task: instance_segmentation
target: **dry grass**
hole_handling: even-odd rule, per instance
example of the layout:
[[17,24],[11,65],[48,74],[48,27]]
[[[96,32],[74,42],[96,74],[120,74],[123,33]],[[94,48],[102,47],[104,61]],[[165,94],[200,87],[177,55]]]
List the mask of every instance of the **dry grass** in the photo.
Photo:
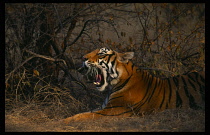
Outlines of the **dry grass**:
[[98,120],[93,120],[86,122],[74,122],[67,125],[62,124],[58,120],[52,119],[47,118],[45,114],[41,111],[34,110],[24,116],[19,113],[17,113],[18,111],[11,113],[6,113],[5,126],[5,131],[8,132],[205,132],[205,111],[200,110],[184,109],[174,109],[172,110],[168,110],[151,115],[149,115],[142,117],[117,118],[115,117],[111,118],[105,118]]

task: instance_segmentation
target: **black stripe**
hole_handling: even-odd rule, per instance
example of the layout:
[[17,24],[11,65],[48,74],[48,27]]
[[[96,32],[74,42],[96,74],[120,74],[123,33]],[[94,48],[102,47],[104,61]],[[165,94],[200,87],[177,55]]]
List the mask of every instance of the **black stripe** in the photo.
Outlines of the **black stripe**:
[[119,76],[119,72],[117,70],[116,68],[116,70],[117,78]]
[[134,109],[135,111],[136,112],[140,112],[142,104],[143,106],[145,102],[142,103],[141,101],[136,104],[138,106],[134,107],[133,111]]
[[200,86],[200,93],[202,97],[202,100],[205,101],[205,85],[201,85],[203,86]]
[[108,55],[107,54],[103,54],[105,55],[99,57],[99,59],[103,59],[104,58]]
[[153,95],[155,92],[157,88],[157,79],[155,82],[154,90],[153,88],[152,95],[151,93],[149,99],[148,97],[148,102],[150,102],[150,101],[153,96]]
[[127,74],[129,74],[129,72],[127,68],[126,68],[124,64],[123,65],[126,70]]
[[[109,57],[107,61],[108,64],[111,58],[115,53],[108,55]],[[114,60],[115,62],[116,58],[116,56]],[[113,65],[113,64],[112,63],[112,65]]]
[[[111,72],[113,75],[114,72],[113,67],[115,63],[116,59],[116,56],[113,61],[111,63],[112,67],[111,65]],[[118,74],[117,75],[118,77]]]
[[179,75],[175,77],[173,77],[174,84],[175,82],[176,90],[176,107],[179,108],[177,107],[182,107],[182,103],[183,103],[181,98],[178,92],[179,88],[179,78],[177,77],[181,77]]
[[113,66],[115,62],[117,57],[115,57],[113,61],[111,63],[112,67]]
[[[153,81],[153,77],[151,78],[146,79],[149,80],[148,83],[146,93],[143,99],[142,99],[143,101],[145,97],[146,99],[147,93],[148,93],[150,88],[151,88],[151,85]],[[147,98],[145,102],[146,102],[148,98]],[[148,74],[147,76],[149,76]],[[148,94],[148,96],[149,96],[149,95]]]
[[158,83],[159,89],[158,87],[159,91],[157,96],[159,96],[161,93],[162,95],[161,91],[162,93],[162,89],[163,91],[163,95],[164,93],[162,101],[159,107],[160,109],[162,105],[165,97],[165,88],[162,88],[163,84],[163,80],[159,80],[159,85]]
[[[158,84],[158,79],[156,79],[155,86],[152,92],[152,93],[148,99],[148,101],[149,103],[152,98],[154,93],[157,92],[157,87],[161,85],[159,84],[163,81],[161,80],[160,79]],[[161,87],[158,94],[158,96],[161,91]],[[154,77],[153,76],[153,78],[154,78]]]
[[127,84],[131,77],[131,75],[123,84],[115,88],[114,89],[112,93],[116,92],[120,90]]
[[201,80],[204,84],[205,82],[205,80],[203,76],[201,74],[200,76]]
[[203,101],[205,101],[205,85],[202,85],[199,81],[199,75],[201,80],[201,81],[205,82],[205,80],[199,73],[195,72],[192,73],[195,74],[196,78],[196,81],[200,88],[199,91],[201,95]]
[[117,97],[116,97],[109,99],[109,101],[119,98],[123,97],[124,96],[119,96]]
[[132,71],[134,67],[135,67],[133,63],[132,66]]
[[170,103],[172,94],[172,89],[171,85],[170,78],[166,79],[168,80],[169,90],[170,90],[169,93],[169,99],[168,103]]
[[204,83],[205,83],[205,78],[204,80],[203,76],[196,72],[191,73],[195,75],[195,78],[191,76],[191,74],[188,75],[189,79],[190,79],[189,81],[195,90],[196,92],[197,90],[194,86],[194,84],[192,84],[190,80],[193,80],[194,82],[198,84],[200,89],[199,88],[199,92],[201,96],[203,101],[205,101],[205,86],[202,85],[199,81],[198,77],[200,76],[201,81]]
[[185,93],[188,98],[190,98],[190,96],[186,82],[183,76],[181,76],[182,81],[183,81]]
[[168,108],[168,103],[167,102],[165,110],[166,109]]
[[199,75],[200,76],[197,72],[193,72],[193,73],[195,76],[197,83],[199,83],[200,86],[199,80],[198,82],[199,79]]
[[182,107],[182,100],[177,90],[176,92],[176,108]]
[[106,65],[108,64],[103,61],[102,60],[99,64],[100,65],[102,65],[103,62],[108,70],[109,69],[108,65]]
[[111,68],[111,72],[113,75],[114,71],[113,68]]
[[[152,80],[153,82],[153,76],[152,78],[148,78],[149,82],[148,83],[147,89],[145,94],[141,101],[133,105],[132,107],[135,106],[137,107],[134,107],[134,110],[137,112],[139,112],[141,108],[141,106],[145,105],[143,104],[148,104],[146,102],[148,99],[149,93],[150,95],[149,90],[151,86]],[[150,75],[147,74],[146,76],[148,77]]]
[[197,91],[195,86],[193,82],[189,79],[188,80],[188,81],[193,88],[195,92],[196,91]]
[[[151,82],[153,79],[152,77],[152,79],[148,77],[151,75],[146,74],[146,77],[144,79],[146,84],[147,82],[148,84],[147,88],[149,88],[151,87]],[[149,89],[147,89],[147,90],[148,90]]]
[[129,111],[125,111],[125,112],[113,115],[109,115],[96,112],[93,113],[99,114],[105,116],[117,116],[127,113],[134,111],[130,109]]
[[178,92],[179,88],[179,81],[178,77],[180,76],[175,76],[177,77],[173,77],[173,80],[175,84],[176,88],[176,108],[182,107],[182,100]]
[[148,80],[149,76],[149,75],[146,71],[145,73],[142,69],[142,74],[143,72],[142,77],[145,81],[146,79],[145,84],[147,80]]
[[[159,108],[161,109],[165,99],[165,88],[163,89],[164,91],[162,101]],[[166,109],[167,109],[167,108],[166,107]]]
[[175,77],[173,77],[173,80],[175,84],[176,87],[177,85],[177,89],[179,87],[179,83],[178,78],[179,76]]
[[183,76],[181,78],[184,84],[184,88],[186,96],[190,99],[189,100],[190,104],[189,102],[190,108],[195,109],[200,109],[200,108],[195,102],[195,100],[193,96],[189,93],[188,88],[188,87],[185,80]]
[[105,107],[104,109],[116,108],[125,107],[123,106],[113,106],[109,107]]
[[187,75],[189,79],[193,80],[195,82],[197,81],[194,79],[195,78],[190,75],[192,74],[189,74]]
[[109,55],[107,62],[108,64],[111,58],[111,55]]

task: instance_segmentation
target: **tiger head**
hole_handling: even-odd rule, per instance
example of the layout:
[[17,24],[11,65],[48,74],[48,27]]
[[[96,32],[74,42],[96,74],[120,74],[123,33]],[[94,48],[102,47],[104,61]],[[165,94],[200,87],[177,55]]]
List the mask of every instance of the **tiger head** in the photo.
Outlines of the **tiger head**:
[[96,86],[96,88],[100,91],[104,91],[106,87],[110,84],[111,85],[117,84],[120,80],[121,79],[126,79],[127,76],[129,76],[129,73],[126,67],[128,65],[129,59],[132,59],[134,55],[134,52],[119,53],[110,49],[106,48],[100,48],[102,49],[97,49],[83,56],[84,62],[84,66],[87,67],[88,70],[86,74],[89,80],[93,81],[93,82]]

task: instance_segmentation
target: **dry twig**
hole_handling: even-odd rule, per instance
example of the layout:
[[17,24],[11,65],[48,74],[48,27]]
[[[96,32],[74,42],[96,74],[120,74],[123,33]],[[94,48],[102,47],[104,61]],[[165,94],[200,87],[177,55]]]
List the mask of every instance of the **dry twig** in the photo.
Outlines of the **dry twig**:
[[52,61],[56,62],[60,62],[60,61],[64,63],[65,66],[67,66],[66,62],[62,59],[58,59],[52,58],[51,57],[38,54],[35,53],[28,50],[24,50],[27,52],[33,55],[34,56],[32,56],[27,59],[13,70],[8,74],[5,76],[9,75],[8,76],[6,79],[5,83],[7,83],[12,74],[13,73],[26,63],[30,60],[36,57],[38,57]]

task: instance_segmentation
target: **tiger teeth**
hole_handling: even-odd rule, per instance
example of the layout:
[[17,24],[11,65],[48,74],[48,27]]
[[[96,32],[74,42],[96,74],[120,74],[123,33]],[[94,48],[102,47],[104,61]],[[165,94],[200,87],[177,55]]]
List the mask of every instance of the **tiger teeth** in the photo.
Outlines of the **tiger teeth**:
[[95,85],[100,85],[100,82],[94,82]]

